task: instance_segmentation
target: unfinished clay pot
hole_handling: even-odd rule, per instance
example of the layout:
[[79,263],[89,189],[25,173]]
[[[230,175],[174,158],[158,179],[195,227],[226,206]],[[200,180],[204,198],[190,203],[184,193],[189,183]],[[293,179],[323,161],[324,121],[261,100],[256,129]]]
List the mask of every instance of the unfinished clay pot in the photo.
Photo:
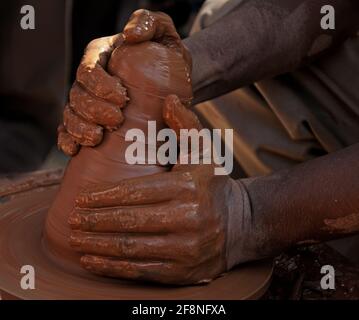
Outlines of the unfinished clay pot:
[[[68,270],[68,262],[64,265],[60,264],[60,260],[49,259],[48,251],[44,248],[41,241],[46,217],[50,206],[54,199],[61,183],[62,175],[60,171],[36,172],[9,180],[0,179],[0,294],[3,299],[123,299],[145,300],[150,299],[170,299],[174,300],[203,299],[252,299],[260,297],[266,289],[269,283],[271,272],[271,261],[261,261],[245,265],[235,269],[205,286],[193,286],[183,287],[163,286],[145,283],[96,276],[79,267],[78,270]],[[33,266],[36,273],[36,290],[23,290],[20,284],[23,275],[19,272],[24,265]]]
[[[149,42],[132,46],[124,46],[115,50],[108,67],[109,72],[120,77],[127,88],[130,101],[124,111],[125,121],[120,129],[111,133],[106,133],[103,143],[95,148],[82,148],[79,154],[71,159],[62,181],[59,172],[34,173],[15,181],[0,181],[0,294],[2,298],[31,299],[172,299],[252,299],[260,297],[265,291],[270,281],[272,270],[272,261],[261,261],[240,266],[205,286],[172,287],[101,277],[90,273],[80,267],[80,256],[72,250],[68,243],[70,229],[67,220],[74,206],[74,200],[79,191],[85,186],[101,183],[115,183],[122,179],[161,172],[166,168],[155,165],[127,165],[124,156],[126,145],[124,138],[127,129],[140,128],[146,132],[148,120],[157,120],[157,131],[164,127],[161,114],[164,97],[169,94],[176,94],[184,101],[191,98],[191,88],[185,63],[177,53],[156,43]],[[36,290],[23,290],[19,284],[23,275],[19,272],[24,265],[33,266],[36,272]]]
[[128,178],[158,173],[167,169],[157,165],[130,165],[126,163],[125,156],[126,147],[132,142],[126,142],[124,138],[127,130],[134,128],[142,129],[146,133],[148,120],[156,120],[157,131],[165,127],[162,117],[162,110],[164,99],[168,94],[177,94],[184,103],[192,98],[191,86],[188,67],[180,54],[175,50],[154,42],[146,42],[141,44],[131,45],[124,45],[114,50],[108,65],[108,73],[119,77],[127,89],[130,100],[124,111],[125,120],[120,129],[111,133],[106,131],[104,140],[99,146],[94,148],[84,147],[80,150],[79,154],[72,158],[67,168],[58,194],[48,214],[44,234],[45,245],[50,253],[57,259],[79,261],[79,255],[72,250],[68,243],[70,232],[68,218],[74,206],[74,199],[81,189],[90,185],[113,183]]

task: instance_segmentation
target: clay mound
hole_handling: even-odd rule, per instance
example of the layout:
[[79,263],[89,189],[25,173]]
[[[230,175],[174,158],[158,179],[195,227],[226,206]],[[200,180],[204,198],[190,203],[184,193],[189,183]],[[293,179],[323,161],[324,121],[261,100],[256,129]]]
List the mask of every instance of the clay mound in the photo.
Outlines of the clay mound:
[[[175,51],[156,43],[148,42],[142,44],[120,47],[114,51],[108,67],[110,73],[119,76],[127,88],[130,101],[124,110],[125,121],[119,130],[105,135],[104,142],[96,148],[83,148],[69,163],[59,189],[53,179],[51,183],[37,174],[31,175],[23,181],[11,183],[9,189],[2,188],[6,198],[0,205],[0,290],[17,298],[28,299],[239,299],[255,298],[264,292],[269,282],[272,270],[271,262],[259,262],[246,266],[242,266],[228,273],[205,286],[180,287],[160,286],[95,276],[81,268],[79,264],[80,256],[71,249],[68,243],[70,229],[67,222],[74,205],[74,200],[79,191],[86,186],[101,183],[115,183],[122,179],[153,174],[167,169],[156,165],[128,165],[124,158],[126,143],[124,137],[127,130],[133,128],[147,129],[147,120],[157,120],[157,130],[163,129],[162,112],[163,99],[169,94],[177,94],[184,103],[192,98],[189,71],[181,56]],[[36,290],[23,290],[20,285],[21,277],[20,270],[23,265],[32,265],[36,270]]]

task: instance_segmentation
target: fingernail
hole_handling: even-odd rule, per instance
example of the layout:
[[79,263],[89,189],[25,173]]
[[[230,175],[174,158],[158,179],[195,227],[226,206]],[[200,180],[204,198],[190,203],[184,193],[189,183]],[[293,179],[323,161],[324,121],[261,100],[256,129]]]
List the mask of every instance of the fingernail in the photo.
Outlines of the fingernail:
[[92,272],[93,268],[91,264],[93,262],[91,258],[85,255],[86,256],[82,256],[80,260],[81,265],[87,270]]
[[72,247],[79,247],[81,244],[81,240],[77,237],[75,235],[71,235],[69,241],[69,242]]
[[85,194],[79,194],[75,200],[75,205],[81,207],[82,204],[86,204],[88,201],[88,196]]
[[71,214],[69,218],[68,219],[68,223],[69,223],[71,227],[76,227],[80,226],[81,222],[81,218],[80,215],[76,214]]

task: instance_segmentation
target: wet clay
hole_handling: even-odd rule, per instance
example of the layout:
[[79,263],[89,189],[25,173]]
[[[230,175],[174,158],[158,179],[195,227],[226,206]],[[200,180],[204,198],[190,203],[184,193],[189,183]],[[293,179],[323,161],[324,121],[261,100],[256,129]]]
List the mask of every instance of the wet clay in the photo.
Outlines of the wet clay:
[[[271,261],[262,261],[239,267],[204,286],[173,287],[156,285],[97,276],[81,268],[79,261],[80,257],[69,245],[70,230],[68,220],[74,206],[74,200],[80,190],[86,186],[107,183],[114,183],[127,178],[148,175],[166,170],[166,168],[155,165],[128,165],[125,160],[124,153],[128,144],[124,139],[127,129],[140,128],[146,132],[148,120],[156,120],[158,130],[164,127],[162,116],[162,106],[166,95],[176,93],[185,104],[191,99],[191,85],[189,81],[187,66],[176,52],[154,43],[148,42],[131,47],[125,46],[115,50],[108,66],[109,72],[120,77],[127,88],[130,100],[124,111],[125,121],[119,130],[112,132],[106,131],[103,143],[95,148],[82,147],[77,156],[73,157],[66,170],[60,188],[58,185],[59,179],[50,174],[39,177],[35,174],[28,176],[30,180],[20,181],[15,183],[7,182],[3,190],[7,200],[0,204],[0,291],[15,297],[25,299],[220,299],[238,299],[257,298],[265,291],[270,280],[272,269]],[[19,271],[23,265],[32,265],[36,270],[36,290],[23,290],[19,285],[22,275]]]
[[123,179],[154,174],[167,169],[156,165],[130,165],[126,163],[125,154],[126,147],[132,142],[125,142],[125,137],[127,130],[135,128],[141,129],[146,133],[149,120],[155,120],[157,131],[165,127],[162,117],[162,108],[165,97],[170,94],[176,94],[185,105],[192,99],[191,85],[188,68],[180,53],[173,49],[169,49],[159,43],[147,42],[141,44],[131,45],[124,45],[114,50],[108,65],[108,73],[119,77],[128,91],[129,102],[124,111],[125,120],[119,129],[113,132],[106,132],[102,143],[96,148],[83,147],[77,156],[72,158],[67,168],[58,194],[49,212],[46,222],[44,233],[44,244],[53,258],[67,264],[74,266],[70,261],[78,265],[80,256],[71,249],[68,242],[70,233],[68,218],[74,207],[74,199],[84,187],[91,185],[116,183]]
[[[272,265],[270,261],[262,261],[239,267],[205,286],[172,287],[168,286],[150,285],[139,282],[127,281],[96,276],[84,270],[81,274],[70,272],[56,261],[49,259],[47,250],[42,246],[43,229],[48,210],[54,199],[58,190],[61,179],[61,173],[53,171],[34,173],[25,178],[4,181],[0,179],[0,185],[9,187],[4,193],[0,191],[0,197],[7,196],[7,202],[0,202],[0,292],[2,299],[18,298],[23,299],[175,299],[252,299],[260,297],[265,291],[269,283]],[[19,272],[23,265],[32,265],[36,272],[36,290],[23,290],[19,284],[23,275]],[[10,193],[11,188],[16,193]]]
[[[17,298],[28,299],[216,299],[242,299],[259,297],[266,289],[271,275],[271,262],[263,261],[240,267],[232,271],[204,286],[171,287],[97,276],[81,268],[79,261],[80,257],[69,245],[70,230],[68,220],[74,206],[74,199],[85,186],[107,183],[117,183],[122,179],[148,175],[166,170],[166,168],[155,165],[127,165],[124,155],[128,143],[124,139],[127,129],[140,128],[146,132],[148,120],[156,120],[158,130],[165,126],[162,117],[162,108],[165,96],[176,93],[185,104],[191,99],[191,85],[189,81],[187,66],[177,53],[158,44],[148,42],[131,47],[122,47],[114,51],[108,67],[109,72],[120,77],[127,88],[130,100],[124,111],[125,121],[118,131],[105,133],[104,141],[96,148],[83,147],[77,156],[73,157],[66,170],[60,188],[57,184],[60,180],[51,174],[39,177],[35,174],[29,176],[28,180],[7,183],[3,190],[7,200],[0,204],[0,291]],[[24,290],[19,286],[22,275],[19,271],[23,265],[33,265],[36,271],[36,290]]]

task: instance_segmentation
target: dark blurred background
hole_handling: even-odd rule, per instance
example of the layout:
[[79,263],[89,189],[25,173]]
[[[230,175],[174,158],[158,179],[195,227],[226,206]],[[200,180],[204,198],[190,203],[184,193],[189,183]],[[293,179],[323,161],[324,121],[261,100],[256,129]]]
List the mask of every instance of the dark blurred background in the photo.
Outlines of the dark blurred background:
[[[0,174],[24,172],[38,169],[65,165],[67,158],[56,150],[56,129],[62,118],[62,110],[66,101],[69,89],[75,77],[77,67],[87,44],[93,39],[121,32],[131,13],[139,8],[165,12],[171,16],[181,36],[186,38],[197,13],[204,0],[62,0],[1,0],[0,5],[0,165]],[[35,13],[35,29],[23,29],[20,22],[24,15],[20,10],[26,5],[32,5]]]

